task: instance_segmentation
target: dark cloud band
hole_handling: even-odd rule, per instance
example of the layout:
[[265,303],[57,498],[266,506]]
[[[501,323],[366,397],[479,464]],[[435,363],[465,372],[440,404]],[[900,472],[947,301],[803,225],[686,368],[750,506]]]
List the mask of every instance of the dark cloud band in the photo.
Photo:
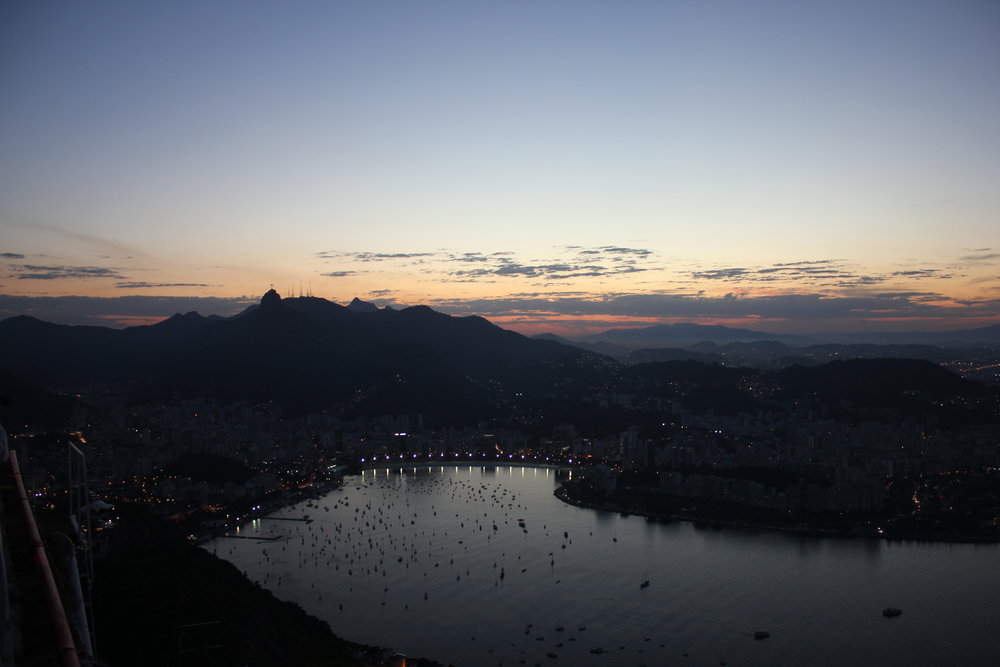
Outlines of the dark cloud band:
[[120,274],[117,269],[102,267],[72,266],[44,266],[23,264],[10,267],[15,271],[14,277],[21,280],[45,280],[68,279],[109,278],[122,279],[127,277]]

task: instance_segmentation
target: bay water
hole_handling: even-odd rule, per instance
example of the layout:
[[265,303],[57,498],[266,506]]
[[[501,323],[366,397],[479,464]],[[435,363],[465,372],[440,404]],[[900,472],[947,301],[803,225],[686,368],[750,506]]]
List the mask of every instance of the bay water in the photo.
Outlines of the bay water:
[[[241,568],[249,578],[329,623],[335,633],[347,639],[463,667],[486,665],[995,665],[1000,664],[1000,546],[817,537],[738,528],[714,528],[683,522],[661,524],[630,516],[567,505],[552,495],[566,471],[543,467],[489,466],[474,464],[365,470],[325,496],[288,506],[233,533],[245,539],[216,538],[203,546]],[[881,611],[890,606],[903,610],[900,616],[886,619]],[[757,630],[770,634],[755,640]]]

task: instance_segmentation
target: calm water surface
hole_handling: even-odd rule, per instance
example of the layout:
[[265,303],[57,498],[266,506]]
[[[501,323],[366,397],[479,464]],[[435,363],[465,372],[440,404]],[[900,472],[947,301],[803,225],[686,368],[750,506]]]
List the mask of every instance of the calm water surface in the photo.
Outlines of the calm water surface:
[[[681,521],[669,525],[566,505],[551,495],[559,483],[553,468],[453,465],[442,467],[366,471],[323,498],[285,508],[240,530],[239,535],[277,538],[269,541],[219,538],[205,545],[284,599],[294,600],[345,638],[465,667],[484,665],[846,665],[1000,665],[1000,550],[997,546],[811,538],[760,531],[702,529]],[[890,605],[904,610],[901,616],[887,620],[880,612]],[[755,630],[769,631],[768,640],[754,640]],[[308,514],[313,522],[279,520]]]

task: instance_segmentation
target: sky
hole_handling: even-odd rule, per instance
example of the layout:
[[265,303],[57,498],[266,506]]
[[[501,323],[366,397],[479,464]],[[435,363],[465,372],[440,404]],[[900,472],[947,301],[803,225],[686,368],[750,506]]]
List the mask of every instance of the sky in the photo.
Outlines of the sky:
[[0,318],[26,313],[52,322],[117,326],[153,323],[178,312],[231,315],[274,286],[283,296],[310,294],[346,304],[354,297],[392,307],[423,304],[454,315],[480,315],[518,332],[581,335],[615,327],[681,322],[724,324],[777,333],[951,330],[1000,323],[1000,4],[994,0],[682,1],[228,2],[59,2],[10,0],[0,5]]

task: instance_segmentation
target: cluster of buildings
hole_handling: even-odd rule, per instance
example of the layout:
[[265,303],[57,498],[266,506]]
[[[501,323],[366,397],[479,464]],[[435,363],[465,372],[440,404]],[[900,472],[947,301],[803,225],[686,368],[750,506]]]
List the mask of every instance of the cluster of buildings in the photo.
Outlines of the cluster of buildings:
[[[347,420],[328,413],[289,417],[274,405],[188,400],[140,405],[110,399],[100,410],[81,416],[71,435],[85,455],[93,494],[111,502],[128,499],[148,501],[169,516],[198,509],[216,511],[294,492],[328,481],[332,464],[389,465],[410,461],[470,459],[605,466],[595,478],[606,492],[616,491],[620,478],[630,485],[639,473],[646,492],[788,512],[876,513],[885,510],[886,487],[896,480],[983,470],[1000,470],[1000,441],[995,427],[973,427],[945,430],[909,418],[855,421],[824,417],[808,406],[787,405],[755,414],[722,415],[685,409],[682,403],[661,402],[635,410],[647,418],[643,426],[594,435],[567,423],[556,425],[544,438],[513,427],[427,428],[419,417],[399,415]],[[64,449],[32,446],[30,434],[16,438],[35,488],[57,495],[64,489],[58,471],[65,467]],[[211,482],[176,473],[171,467],[182,453],[236,460],[249,471],[246,479]],[[611,396],[607,401],[637,403],[632,396]]]

